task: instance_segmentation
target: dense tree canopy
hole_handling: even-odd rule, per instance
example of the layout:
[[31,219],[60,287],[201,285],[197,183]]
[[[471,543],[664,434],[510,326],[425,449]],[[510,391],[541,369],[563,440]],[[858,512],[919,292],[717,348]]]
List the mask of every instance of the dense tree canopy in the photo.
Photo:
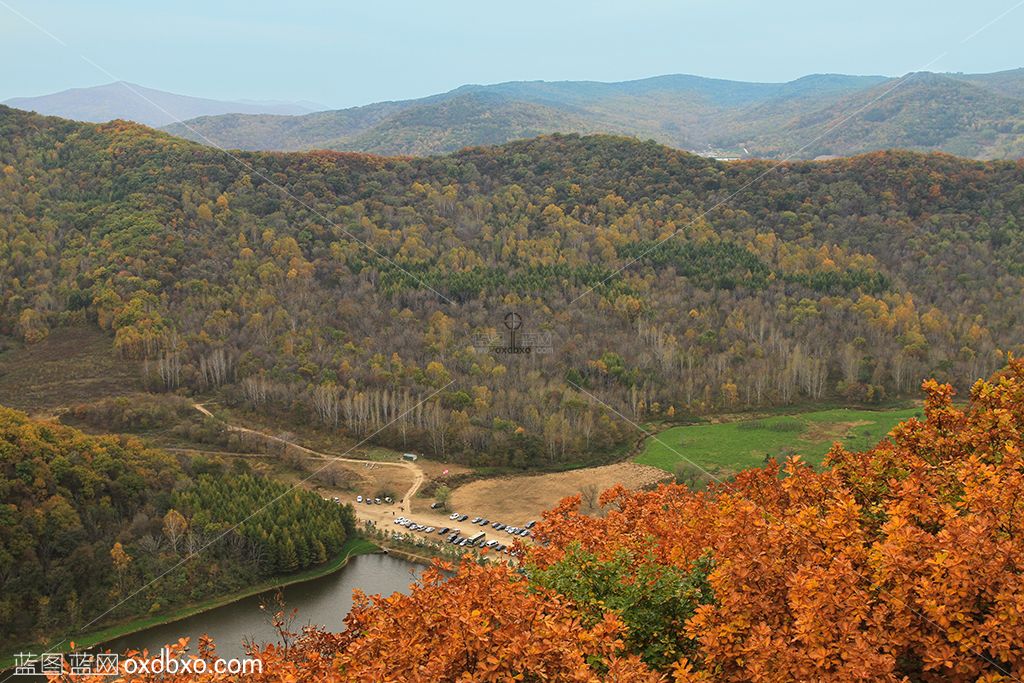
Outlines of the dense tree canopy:
[[97,437],[0,407],[0,647],[11,647],[63,635],[74,629],[96,628],[115,620],[154,612],[251,586],[254,580],[319,564],[335,556],[355,526],[353,511],[308,492],[248,474],[225,472],[217,461],[179,459],[142,445],[136,438],[111,436]]
[[[77,124],[3,108],[0,116],[0,330],[36,342],[56,326],[86,321],[109,331],[120,354],[147,361],[149,386],[162,390],[219,391],[230,403],[342,429],[351,435],[477,464],[556,465],[599,457],[630,434],[622,423],[578,388],[636,419],[679,419],[699,413],[826,399],[872,402],[911,392],[926,375],[960,386],[999,367],[1020,343],[1024,249],[1024,167],[1016,162],[979,163],[947,156],[889,152],[826,162],[725,164],[625,138],[554,136],[429,158],[388,158],[325,152],[298,154],[242,153],[235,157],[127,123]],[[551,353],[512,357],[487,352],[488,339],[505,340],[504,314],[514,308],[523,317],[525,333],[550,335]]]
[[[1013,361],[1006,371],[973,387],[968,408],[953,406],[951,386],[927,381],[925,420],[907,420],[872,450],[853,454],[836,445],[821,472],[792,459],[782,468],[774,464],[697,493],[675,484],[644,493],[615,488],[603,494],[603,516],[581,516],[578,497],[564,501],[536,527],[543,544],[524,548],[522,571],[464,563],[451,580],[432,570],[409,595],[358,600],[340,635],[311,630],[290,649],[269,646],[255,651],[265,662],[263,681],[603,680],[748,681],[1011,681],[1024,676],[1024,532],[1024,361]],[[212,676],[187,680],[229,680]]]

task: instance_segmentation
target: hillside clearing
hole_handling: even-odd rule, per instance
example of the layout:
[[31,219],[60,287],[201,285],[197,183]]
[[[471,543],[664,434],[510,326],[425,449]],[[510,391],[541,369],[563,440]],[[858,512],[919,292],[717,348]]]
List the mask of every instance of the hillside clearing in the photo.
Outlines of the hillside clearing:
[[28,345],[8,337],[0,338],[0,404],[36,415],[47,416],[75,403],[90,402],[106,397],[120,396],[140,391],[141,362],[121,359],[114,349],[109,335],[93,327],[64,327],[52,330],[48,337],[35,344]]
[[864,450],[881,440],[900,421],[923,414],[920,408],[872,411],[841,408],[725,423],[673,427],[647,439],[643,450],[634,461],[673,473],[677,463],[689,461],[712,472],[728,473],[763,465],[768,457],[784,458],[790,455],[799,455],[808,462],[818,464],[834,442],[838,441],[851,450]]

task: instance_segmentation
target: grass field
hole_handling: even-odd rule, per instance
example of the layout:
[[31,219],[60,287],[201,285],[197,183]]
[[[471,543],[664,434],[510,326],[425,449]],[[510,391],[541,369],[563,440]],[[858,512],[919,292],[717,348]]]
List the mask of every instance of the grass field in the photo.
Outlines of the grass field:
[[650,465],[673,473],[677,463],[689,460],[712,472],[728,473],[762,465],[768,455],[781,458],[798,453],[804,460],[817,464],[835,441],[839,441],[850,450],[865,450],[884,438],[896,424],[910,417],[923,415],[920,408],[875,411],[850,409],[835,409],[725,423],[674,427],[646,440],[642,453],[635,458],[636,463]]

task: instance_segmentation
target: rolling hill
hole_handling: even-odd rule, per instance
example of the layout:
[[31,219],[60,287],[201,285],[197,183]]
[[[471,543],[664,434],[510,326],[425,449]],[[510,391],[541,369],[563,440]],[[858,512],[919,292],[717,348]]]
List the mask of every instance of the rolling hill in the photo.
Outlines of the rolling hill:
[[209,144],[235,149],[296,151],[318,149],[418,155],[443,153],[474,145],[495,144],[545,133],[608,133],[629,135],[712,156],[783,158],[813,158],[824,155],[848,155],[898,147],[922,151],[942,151],[980,159],[1020,157],[1024,131],[1024,70],[978,75],[914,73],[901,78],[816,74],[785,83],[748,83],[676,74],[618,83],[583,81],[537,81],[465,86],[423,99],[382,103],[300,116],[218,115],[166,126],[170,133]]
[[[583,515],[579,498],[567,498],[532,531],[544,542],[523,546],[525,575],[502,563],[464,562],[451,577],[439,565],[407,596],[358,601],[341,635],[306,629],[290,648],[265,647],[266,674],[245,680],[454,679],[466,670],[481,679],[537,671],[548,677],[658,681],[663,673],[692,680],[814,680],[826,669],[833,680],[997,680],[1010,640],[1020,643],[1020,518],[1024,384],[1020,323],[1024,316],[1024,163],[894,151],[816,162],[719,161],[620,136],[549,135],[435,157],[389,157],[336,152],[228,154],[130,122],[78,123],[0,106],[0,348],[30,349],[71,328],[102,334],[154,394],[83,405],[71,414],[82,421],[169,428],[198,398],[263,424],[317,425],[325,439],[368,440],[473,466],[559,468],[621,456],[634,444],[639,423],[693,422],[706,413],[767,412],[808,403],[853,402],[879,407],[895,397],[915,395],[927,376],[951,381],[972,401],[965,411],[952,403],[953,387],[926,381],[925,421],[908,421],[875,449],[859,455],[834,447],[821,471],[793,459],[744,472],[709,491],[612,489],[601,498],[604,514]],[[102,618],[119,627],[144,614],[150,623],[181,606],[261,584],[265,578],[324,566],[356,529],[350,510],[291,484],[260,477],[203,456],[148,450],[136,436],[93,436],[0,407],[0,578],[0,647],[19,653],[24,643],[82,631]],[[811,446],[884,417],[830,413],[736,423],[735,440],[787,455],[787,433]],[[939,144],[955,138],[931,135],[943,107],[922,107],[915,86],[942,87],[960,110],[978,104],[976,84],[920,81],[902,87],[892,112],[866,109],[864,127],[923,116],[907,141]],[[465,92],[448,115],[485,138],[495,101]],[[523,328],[551,353],[505,354],[504,319],[517,312]],[[660,434],[675,450],[721,444],[722,437],[686,429]],[[213,423],[193,423],[185,428],[219,449],[235,448]],[[523,102],[507,111],[526,130],[551,108]],[[474,650],[459,639],[435,639],[439,624],[470,624]],[[432,132],[429,114],[406,110],[405,127]],[[948,636],[920,614],[952,615]],[[63,346],[69,364],[88,362],[79,349]],[[960,660],[965,635],[979,656]],[[396,623],[406,641],[423,647],[396,647]]]
[[[84,324],[105,331],[121,358],[138,363],[147,388],[216,395],[233,406],[345,433],[470,464],[522,468],[566,465],[615,457],[633,430],[604,410],[602,402],[635,419],[674,420],[716,411],[755,410],[822,401],[878,404],[913,393],[929,375],[967,387],[1020,352],[1024,275],[1024,176],[1021,164],[895,151],[817,162],[718,161],[622,136],[557,134],[436,156],[393,157],[326,151],[295,153],[242,152],[232,155],[129,122],[86,124],[0,108],[0,344],[39,345],[55,329]],[[498,353],[507,312],[518,312],[539,353],[516,359]],[[494,104],[470,92],[460,114],[480,138],[490,135],[480,109]],[[528,104],[518,110],[522,128],[533,125],[542,105]],[[429,131],[430,120],[409,109],[402,120]]]
[[156,127],[182,120],[211,115],[239,114],[248,115],[268,114],[291,115],[306,114],[317,109],[316,105],[268,101],[223,101],[176,94],[121,81],[93,87],[71,89],[37,97],[19,97],[4,101],[5,105],[38,113],[87,122],[103,122],[116,119],[129,120]]
[[825,155],[849,156],[884,149],[899,148],[923,151],[940,151],[972,158],[1017,158],[1024,155],[1024,100],[1001,95],[979,84],[935,74],[919,73],[848,95],[830,106],[799,115],[779,126],[766,127],[754,118],[748,119],[751,128],[761,127],[752,140],[747,130],[740,129],[722,140],[723,144],[743,144],[760,156],[782,156],[801,149],[795,156],[809,158]]

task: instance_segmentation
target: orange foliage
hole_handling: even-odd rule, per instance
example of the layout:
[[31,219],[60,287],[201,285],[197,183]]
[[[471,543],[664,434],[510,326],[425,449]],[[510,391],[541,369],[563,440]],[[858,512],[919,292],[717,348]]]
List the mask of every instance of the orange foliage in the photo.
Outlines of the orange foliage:
[[575,544],[605,560],[630,549],[637,561],[685,567],[709,552],[715,566],[708,577],[715,601],[699,606],[683,628],[697,644],[697,655],[655,673],[624,647],[625,624],[611,611],[589,629],[571,603],[505,566],[479,567],[466,562],[451,579],[434,567],[408,596],[358,598],[342,634],[311,632],[288,652],[269,647],[261,652],[268,674],[259,680],[376,680],[380,681],[487,680],[660,680],[669,675],[677,681],[1017,681],[1024,673],[1024,566],[1024,362],[1015,359],[1001,375],[973,386],[969,408],[955,407],[951,387],[926,381],[926,419],[905,422],[872,451],[854,454],[835,445],[819,473],[798,460],[745,472],[732,481],[699,493],[671,484],[650,492],[630,492],[620,486],[603,493],[604,517],[582,516],[578,497],[567,499],[547,514],[536,530],[542,542],[528,551],[526,566],[551,567]]
[[778,466],[744,472],[733,482],[696,495],[679,486],[665,486],[650,494],[611,489],[602,499],[614,508],[603,520],[580,516],[572,499],[549,514],[539,530],[552,544],[532,554],[542,566],[559,560],[568,544],[575,542],[604,557],[625,546],[643,551],[652,536],[658,540],[651,549],[657,562],[686,565],[710,549],[717,565],[710,578],[717,604],[701,606],[686,630],[699,642],[702,661],[679,666],[677,681],[890,680],[960,681],[1018,679],[1024,671],[1024,465],[1020,452],[1024,421],[1024,363],[1015,360],[999,379],[975,384],[969,410],[954,407],[951,387],[926,381],[926,421],[911,420],[896,428],[890,440],[860,455],[834,446],[820,474],[793,458],[780,474]]
[[590,660],[599,660],[621,669],[621,681],[658,680],[642,673],[643,666],[634,660],[619,661],[621,625],[613,615],[588,630],[565,600],[549,592],[531,589],[527,581],[503,565],[483,568],[464,562],[456,575],[448,580],[437,567],[428,571],[411,595],[369,599],[357,595],[356,606],[346,620],[347,630],[336,639],[337,665],[352,680],[397,681],[485,680],[538,680],[591,681],[604,680],[601,670],[592,668]]

